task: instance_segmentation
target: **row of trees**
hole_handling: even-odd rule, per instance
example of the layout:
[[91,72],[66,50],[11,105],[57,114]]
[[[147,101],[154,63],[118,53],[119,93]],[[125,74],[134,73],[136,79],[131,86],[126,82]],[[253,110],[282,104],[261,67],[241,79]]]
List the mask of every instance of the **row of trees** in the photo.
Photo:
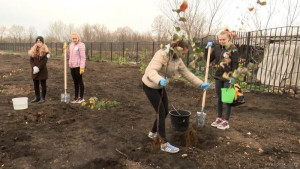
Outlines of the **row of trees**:
[[[184,14],[184,16],[187,20],[180,26],[189,38],[199,37],[204,37],[210,34],[213,34],[224,27],[222,23],[227,15],[239,15],[238,19],[240,22],[238,28],[241,30],[245,30],[249,28],[257,30],[268,28],[269,24],[272,20],[283,20],[274,15],[279,13],[283,16],[285,16],[285,26],[293,25],[298,17],[300,12],[300,0],[269,0],[266,5],[262,6],[258,3],[263,0],[209,0],[188,0],[189,9]],[[75,31],[81,34],[83,41],[113,42],[132,41],[165,41],[169,40],[174,31],[174,25],[178,24],[177,21],[177,13],[172,11],[172,9],[176,9],[182,2],[182,0],[157,0],[157,5],[160,9],[163,15],[155,17],[151,27],[151,31],[143,33],[136,32],[129,27],[121,27],[114,31],[110,31],[104,24],[83,24],[77,27],[73,24],[66,24],[60,20],[49,24],[48,29],[43,34],[48,42],[55,42],[68,41],[71,33]],[[35,37],[37,36],[37,30],[33,27],[26,29],[20,25],[14,25],[10,27],[2,26],[0,24],[0,42],[33,42]],[[236,8],[240,9],[239,13],[232,14],[228,12]],[[239,7],[237,2],[244,5]],[[279,8],[280,3],[285,5]]]
[[[141,34],[135,31],[128,27],[121,27],[117,29],[117,30],[113,32],[109,31],[105,25],[97,24],[84,24],[76,27],[72,24],[66,24],[61,21],[56,21],[49,24],[48,29],[43,35],[48,42],[61,42],[70,40],[70,34],[73,32],[79,32],[83,41],[87,41],[92,42],[92,41],[103,42],[111,42],[134,41],[151,41],[155,40],[151,33],[145,33]],[[34,42],[36,36],[38,36],[37,30],[33,26],[26,30],[23,26],[19,25],[14,25],[9,28],[3,25],[0,25],[0,42],[11,42],[15,43],[26,42]]]

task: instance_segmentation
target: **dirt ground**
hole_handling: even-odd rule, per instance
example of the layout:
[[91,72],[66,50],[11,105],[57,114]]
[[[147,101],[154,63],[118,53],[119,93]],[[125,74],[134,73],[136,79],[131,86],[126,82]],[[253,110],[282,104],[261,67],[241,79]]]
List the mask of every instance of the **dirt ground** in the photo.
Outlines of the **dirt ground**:
[[[119,99],[121,106],[107,110],[90,110],[78,104],[66,104],[60,102],[60,95],[63,91],[63,58],[51,58],[48,62],[49,79],[47,81],[47,95],[45,104],[30,103],[27,110],[14,110],[11,98],[25,96],[31,100],[34,96],[33,83],[30,77],[30,70],[29,57],[23,54],[6,54],[2,52],[0,56],[1,65],[0,74],[0,164],[0,168],[33,169],[66,169],[73,168],[77,169],[122,168],[167,168],[192,168],[213,168],[217,169],[238,168],[300,168],[300,103],[298,99],[280,95],[266,94],[251,92],[245,93],[246,104],[233,108],[229,130],[224,131],[211,127],[210,123],[216,118],[216,97],[213,89],[208,91],[206,112],[207,116],[205,127],[196,129],[197,144],[186,148],[185,141],[185,132],[174,131],[171,127],[170,116],[168,116],[166,123],[167,138],[171,143],[180,148],[180,152],[176,154],[169,154],[156,149],[152,149],[151,141],[147,136],[155,117],[155,113],[142,89],[141,79],[142,75],[137,65],[131,64],[120,65],[116,63],[87,61],[87,67],[84,75],[85,91],[85,99],[95,96],[99,98]],[[195,113],[201,110],[202,91],[181,80],[173,80],[167,87],[170,109],[172,104],[179,109],[191,111],[190,125],[195,124]],[[68,92],[73,96],[74,90],[69,71],[68,74]]]

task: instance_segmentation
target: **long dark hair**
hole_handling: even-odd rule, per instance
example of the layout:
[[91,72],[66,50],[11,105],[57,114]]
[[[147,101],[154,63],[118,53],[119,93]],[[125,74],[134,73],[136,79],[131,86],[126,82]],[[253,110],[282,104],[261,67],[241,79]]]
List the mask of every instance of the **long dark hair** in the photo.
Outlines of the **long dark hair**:
[[[186,49],[184,48],[188,49],[188,42],[184,40],[179,40],[178,42],[172,43],[171,42],[171,47],[176,48],[176,47],[180,47],[184,49]],[[178,58],[179,57],[181,56],[177,56],[175,52],[174,54],[173,51],[170,51],[170,56],[173,56],[174,59]]]

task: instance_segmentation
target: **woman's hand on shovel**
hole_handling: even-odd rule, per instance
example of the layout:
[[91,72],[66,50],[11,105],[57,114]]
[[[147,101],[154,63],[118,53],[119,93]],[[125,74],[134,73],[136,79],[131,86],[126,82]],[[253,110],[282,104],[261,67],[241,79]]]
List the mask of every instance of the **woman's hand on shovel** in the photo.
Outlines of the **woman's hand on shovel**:
[[199,86],[203,89],[206,90],[208,90],[210,87],[210,83],[204,82]]

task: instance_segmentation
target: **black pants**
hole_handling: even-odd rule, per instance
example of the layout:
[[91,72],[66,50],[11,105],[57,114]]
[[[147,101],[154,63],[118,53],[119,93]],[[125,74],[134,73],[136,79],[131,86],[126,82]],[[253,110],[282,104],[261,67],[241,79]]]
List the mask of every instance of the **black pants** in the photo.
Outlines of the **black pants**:
[[79,88],[80,90],[80,97],[83,98],[84,90],[84,86],[82,78],[82,75],[80,73],[80,68],[78,67],[74,68],[72,68],[70,69],[74,84],[75,92],[75,98],[78,98]]
[[143,89],[148,98],[152,105],[155,111],[155,119],[151,132],[157,132],[157,118],[156,120],[157,115],[158,107],[161,95],[162,90],[163,92],[162,103],[161,103],[159,111],[159,119],[158,132],[161,137],[166,141],[165,124],[165,120],[167,116],[168,112],[168,99],[167,94],[165,88],[161,89],[154,89],[150,88],[144,84],[143,85]]
[[[221,88],[228,88],[229,86],[229,81],[224,81],[215,79],[215,87],[217,96],[218,112],[218,117],[222,118],[222,116],[223,102],[221,100]],[[229,119],[231,112],[231,106],[232,108],[231,104],[227,104],[226,102],[227,107],[226,111],[225,120],[229,120]]]
[[33,80],[34,84],[34,86],[35,94],[36,98],[40,98],[40,92],[39,85],[41,82],[42,90],[42,98],[46,99],[45,98],[46,94],[46,80]]

